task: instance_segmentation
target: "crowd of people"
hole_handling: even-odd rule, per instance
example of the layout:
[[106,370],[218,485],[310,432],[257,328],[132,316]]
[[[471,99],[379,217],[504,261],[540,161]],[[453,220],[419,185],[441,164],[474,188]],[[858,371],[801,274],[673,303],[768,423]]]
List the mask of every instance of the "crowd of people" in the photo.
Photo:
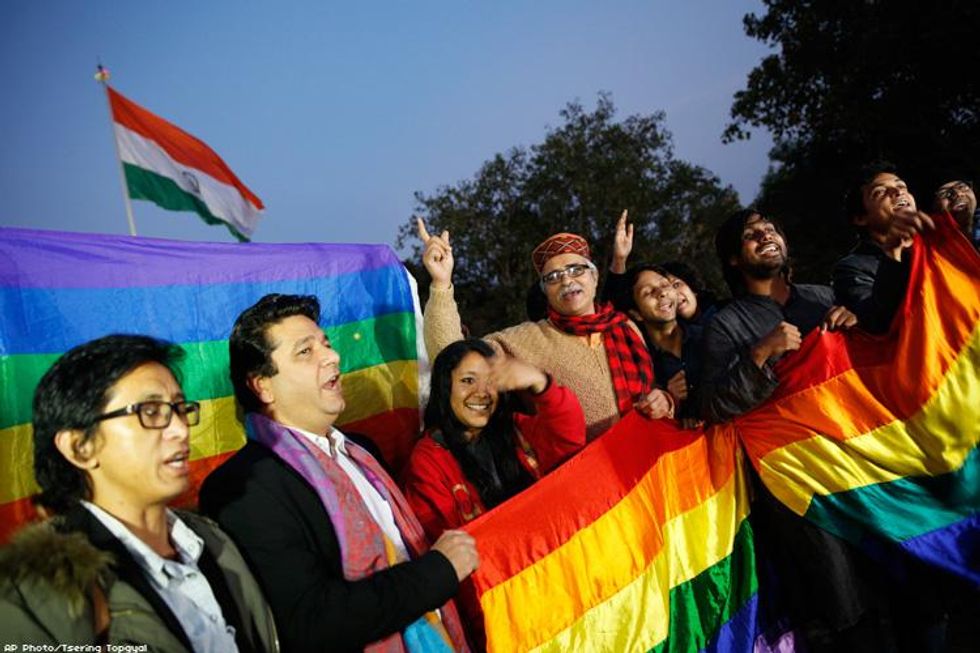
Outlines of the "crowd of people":
[[[24,529],[0,553],[0,627],[5,643],[136,643],[167,651],[466,651],[484,643],[473,601],[453,601],[480,562],[475,541],[460,527],[532,485],[633,410],[651,419],[677,419],[685,429],[729,420],[765,402],[780,384],[773,367],[814,329],[888,331],[906,290],[914,234],[935,227],[891,166],[874,163],[856,179],[846,198],[847,217],[860,235],[859,245],[834,267],[832,286],[794,282],[786,235],[777,219],[751,207],[733,214],[719,227],[714,244],[731,300],[716,300],[685,261],[629,263],[634,234],[625,210],[612,232],[613,257],[603,285],[588,242],[578,234],[556,233],[534,248],[530,257],[538,279],[528,294],[529,321],[479,338],[465,338],[452,284],[454,261],[449,233],[432,234],[418,221],[431,288],[423,316],[425,345],[434,362],[422,433],[397,484],[371,443],[334,425],[346,406],[338,352],[318,324],[320,305],[314,296],[267,295],[239,315],[229,337],[230,378],[245,422],[246,445],[208,475],[199,492],[200,514],[168,507],[191,488],[189,429],[200,421],[202,406],[186,397],[174,369],[179,347],[141,335],[111,335],[76,347],[62,356],[43,377],[35,392],[33,422],[36,503],[47,519]],[[911,566],[900,584],[880,577],[861,551],[789,511],[755,478],[752,517],[759,551],[776,569],[779,583],[759,591],[777,593],[801,637],[813,651],[944,650],[945,607],[929,571]],[[977,202],[971,184],[956,180],[939,187],[934,211],[949,212],[969,237]]]

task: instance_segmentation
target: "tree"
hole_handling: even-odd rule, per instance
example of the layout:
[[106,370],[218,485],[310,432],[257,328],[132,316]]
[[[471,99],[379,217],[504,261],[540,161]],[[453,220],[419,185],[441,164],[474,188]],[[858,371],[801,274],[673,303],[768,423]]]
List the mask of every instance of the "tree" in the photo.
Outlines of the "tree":
[[[628,208],[636,230],[632,261],[682,259],[695,262],[710,260],[706,276],[715,288],[720,287],[720,271],[715,271],[712,234],[715,227],[726,214],[738,208],[737,194],[705,169],[674,158],[670,133],[664,128],[664,113],[630,116],[620,122],[615,121],[615,107],[609,94],[599,94],[595,110],[588,113],[579,102],[569,103],[560,113],[564,124],[547,131],[544,141],[529,148],[514,148],[487,161],[471,179],[440,188],[432,195],[416,192],[417,212],[434,231],[450,230],[456,265],[454,283],[462,315],[473,333],[481,334],[524,320],[526,291],[537,280],[529,258],[533,246],[555,232],[570,231],[588,238],[601,271],[608,267],[614,224],[623,209]],[[398,246],[415,245],[409,266],[417,272],[420,250],[413,219],[399,230]]]
[[980,4],[967,1],[944,0],[934,3],[908,3],[883,0],[836,1],[764,0],[767,11],[761,16],[750,14],[743,18],[746,34],[773,47],[775,51],[750,72],[746,88],[736,93],[731,109],[732,121],[723,136],[726,141],[749,137],[751,127],[768,127],[776,140],[770,155],[772,164],[756,203],[785,220],[805,277],[825,279],[832,263],[854,239],[849,230],[841,228],[844,189],[856,166],[876,158],[893,161],[910,184],[922,208],[930,208],[934,188],[951,177],[973,177],[980,166]]

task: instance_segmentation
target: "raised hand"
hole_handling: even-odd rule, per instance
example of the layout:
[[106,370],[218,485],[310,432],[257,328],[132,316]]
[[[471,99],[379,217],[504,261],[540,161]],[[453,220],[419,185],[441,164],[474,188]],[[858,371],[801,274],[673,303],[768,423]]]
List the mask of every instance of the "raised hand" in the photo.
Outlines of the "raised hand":
[[899,213],[894,216],[889,226],[888,243],[894,247],[908,247],[911,243],[914,235],[928,229],[935,229],[935,224],[931,217],[924,212],[910,209]]
[[547,386],[548,380],[547,375],[539,369],[518,359],[502,354],[498,354],[491,359],[492,373],[498,392],[503,392],[519,390],[527,390],[535,394],[539,394],[544,391]]
[[631,252],[633,245],[634,226],[628,223],[628,210],[624,209],[616,225],[613,244],[613,256],[610,268],[612,272],[623,274],[626,270],[626,262]]
[[424,266],[432,279],[432,287],[439,289],[445,289],[451,287],[452,274],[454,266],[454,260],[448,230],[444,230],[438,237],[429,234],[422,218],[417,217],[418,234],[424,245],[422,260]]

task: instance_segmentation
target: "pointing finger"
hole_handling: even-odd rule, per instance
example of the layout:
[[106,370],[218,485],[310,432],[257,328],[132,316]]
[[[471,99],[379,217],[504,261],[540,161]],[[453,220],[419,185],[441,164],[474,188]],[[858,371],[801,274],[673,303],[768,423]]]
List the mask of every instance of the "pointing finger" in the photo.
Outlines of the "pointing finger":
[[416,217],[417,223],[418,232],[419,236],[423,243],[427,243],[430,239],[430,235],[426,228],[424,221],[421,217]]

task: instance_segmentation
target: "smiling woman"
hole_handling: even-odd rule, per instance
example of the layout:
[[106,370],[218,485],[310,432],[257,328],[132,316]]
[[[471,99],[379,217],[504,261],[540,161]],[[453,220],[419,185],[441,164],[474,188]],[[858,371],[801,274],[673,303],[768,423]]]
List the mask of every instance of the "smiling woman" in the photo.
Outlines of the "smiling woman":
[[581,448],[585,442],[585,423],[581,407],[571,391],[555,383],[539,369],[512,358],[496,355],[492,347],[480,339],[463,339],[448,346],[434,359],[430,399],[425,411],[426,432],[413,451],[405,473],[405,494],[430,539],[436,539],[444,530],[456,528],[520,492]]

